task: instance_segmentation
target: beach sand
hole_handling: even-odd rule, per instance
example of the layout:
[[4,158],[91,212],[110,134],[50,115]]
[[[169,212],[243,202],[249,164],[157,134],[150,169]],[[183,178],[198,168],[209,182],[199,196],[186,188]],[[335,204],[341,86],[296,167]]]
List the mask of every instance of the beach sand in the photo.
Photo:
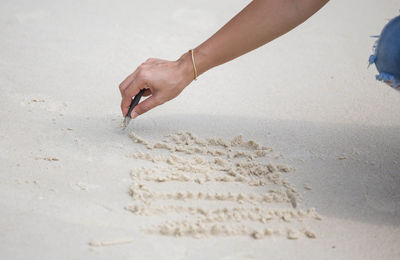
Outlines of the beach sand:
[[[248,1],[65,1],[2,1],[0,11],[0,150],[0,259],[340,259],[394,259],[400,257],[400,94],[374,79],[377,70],[367,62],[375,39],[369,36],[377,35],[390,18],[398,15],[398,1],[375,2],[377,1],[332,1],[305,23],[273,42],[230,63],[207,72],[185,89],[179,97],[132,121],[128,129],[123,132],[119,127],[121,121],[119,83],[149,56],[174,60],[183,52],[201,43],[246,5]],[[244,143],[230,142],[240,134]]]

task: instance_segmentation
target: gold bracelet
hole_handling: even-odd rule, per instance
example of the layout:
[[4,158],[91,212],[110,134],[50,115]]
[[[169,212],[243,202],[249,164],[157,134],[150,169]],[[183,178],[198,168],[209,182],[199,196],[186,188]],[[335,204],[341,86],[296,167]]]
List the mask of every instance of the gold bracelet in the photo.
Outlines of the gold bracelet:
[[194,50],[192,49],[188,51],[191,53],[191,57],[193,65],[194,73],[194,80],[198,80],[197,79],[198,74],[197,76],[197,70],[194,57]]

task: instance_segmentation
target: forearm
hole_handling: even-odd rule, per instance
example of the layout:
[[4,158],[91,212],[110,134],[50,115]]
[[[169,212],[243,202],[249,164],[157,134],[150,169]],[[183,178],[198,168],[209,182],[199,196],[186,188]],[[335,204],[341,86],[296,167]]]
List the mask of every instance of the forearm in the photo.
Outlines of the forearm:
[[329,1],[327,0],[254,0],[226,24],[222,28],[206,41],[194,49],[196,64],[199,75],[203,73],[211,68],[229,61],[261,46],[284,34],[303,22],[320,9],[324,5]]
[[[282,35],[304,21],[322,7],[329,0],[254,0],[245,8],[210,38],[194,50],[195,64],[199,75],[213,67],[220,65],[246,53]],[[176,97],[195,78],[191,55],[187,51],[178,61],[169,61],[157,59],[149,59],[141,65],[122,82],[119,86],[122,98],[121,105],[122,114],[134,118]],[[136,106],[130,115],[127,114],[134,95],[138,93],[145,88],[144,96],[151,96]]]

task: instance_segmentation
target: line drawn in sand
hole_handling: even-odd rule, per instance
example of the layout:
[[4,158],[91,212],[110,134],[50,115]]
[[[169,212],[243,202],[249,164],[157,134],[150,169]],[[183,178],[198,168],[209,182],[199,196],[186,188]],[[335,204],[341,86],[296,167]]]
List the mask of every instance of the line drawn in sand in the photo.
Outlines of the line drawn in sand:
[[124,208],[138,216],[152,216],[161,221],[141,228],[146,233],[174,236],[189,236],[197,238],[212,236],[247,236],[257,239],[273,236],[283,236],[289,239],[316,238],[316,234],[308,228],[306,224],[318,220],[322,220],[314,208],[302,209],[298,207],[303,198],[287,178],[292,173],[294,168],[283,164],[273,163],[276,157],[272,148],[263,146],[253,140],[245,141],[241,134],[228,141],[220,138],[200,138],[189,132],[178,132],[167,136],[161,141],[152,143],[131,132],[130,136],[134,142],[147,148],[147,152],[143,152],[127,155],[128,158],[145,161],[151,167],[138,167],[131,170],[132,184],[130,188],[130,195],[135,203]]

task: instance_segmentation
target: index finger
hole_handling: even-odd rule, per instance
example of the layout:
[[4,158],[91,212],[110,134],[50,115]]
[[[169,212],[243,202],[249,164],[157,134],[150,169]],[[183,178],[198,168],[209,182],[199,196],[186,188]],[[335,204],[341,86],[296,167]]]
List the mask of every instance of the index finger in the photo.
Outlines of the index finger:
[[119,88],[121,95],[122,97],[125,90],[132,82],[135,78],[137,74],[138,69],[135,70],[135,71],[130,74],[127,78],[120,83]]
[[123,115],[126,116],[127,113],[129,109],[130,105],[132,101],[132,97],[138,94],[141,89],[145,88],[146,85],[144,80],[140,77],[136,77],[130,84],[122,93],[121,110]]

